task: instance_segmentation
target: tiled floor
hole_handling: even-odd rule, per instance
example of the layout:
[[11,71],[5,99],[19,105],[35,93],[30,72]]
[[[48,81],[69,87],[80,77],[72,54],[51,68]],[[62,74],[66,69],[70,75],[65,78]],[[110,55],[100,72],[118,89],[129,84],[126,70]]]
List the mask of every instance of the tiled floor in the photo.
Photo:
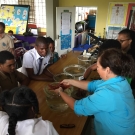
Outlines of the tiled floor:
[[94,120],[93,116],[89,116],[87,120],[83,130],[81,134],[82,135],[96,135],[94,130],[94,126],[93,121]]

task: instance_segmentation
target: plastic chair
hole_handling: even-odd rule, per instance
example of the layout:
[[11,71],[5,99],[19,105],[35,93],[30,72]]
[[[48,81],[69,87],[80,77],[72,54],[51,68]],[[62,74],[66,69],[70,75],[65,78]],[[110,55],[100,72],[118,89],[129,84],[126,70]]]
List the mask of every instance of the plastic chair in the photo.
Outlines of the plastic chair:
[[15,49],[15,54],[16,64],[16,68],[20,68],[22,66],[22,62],[23,56],[26,51],[27,50],[23,47],[19,47]]

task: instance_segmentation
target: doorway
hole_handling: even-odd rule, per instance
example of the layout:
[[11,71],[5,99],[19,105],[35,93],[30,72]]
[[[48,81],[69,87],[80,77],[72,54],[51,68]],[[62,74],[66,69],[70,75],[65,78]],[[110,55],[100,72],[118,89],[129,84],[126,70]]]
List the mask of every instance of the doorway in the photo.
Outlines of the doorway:
[[[87,29],[92,30],[94,33],[96,26],[96,19],[97,11],[97,7],[76,7],[76,10],[75,23],[81,22],[85,22],[86,25],[87,22],[87,26],[85,25],[87,27]],[[86,29],[85,27],[84,30]]]

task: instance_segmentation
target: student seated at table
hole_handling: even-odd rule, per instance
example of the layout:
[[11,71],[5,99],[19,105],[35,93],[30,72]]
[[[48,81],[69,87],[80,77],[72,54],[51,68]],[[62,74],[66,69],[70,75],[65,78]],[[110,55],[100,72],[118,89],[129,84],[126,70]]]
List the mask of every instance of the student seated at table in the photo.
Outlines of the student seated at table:
[[47,39],[44,37],[38,37],[36,40],[35,45],[36,46],[32,49],[26,52],[23,56],[22,72],[30,78],[30,79],[42,81],[54,81],[53,79],[53,75],[49,72],[48,72],[47,68],[50,63],[48,62],[50,62],[51,54],[48,47]]
[[50,62],[52,64],[58,61],[59,60],[59,56],[57,52],[55,52],[55,45],[54,40],[50,37],[46,37],[47,39],[47,41],[49,45],[49,49],[51,53],[51,57]]
[[9,91],[7,90],[2,92],[0,96],[0,106],[2,106],[2,111],[0,111],[0,135],[58,135],[57,131],[55,129],[50,121],[46,120],[42,120],[42,117],[37,117],[39,113],[39,104],[36,95],[32,90],[27,87],[23,86],[19,87],[16,87]]
[[[103,51],[110,48],[114,48],[121,49],[121,45],[117,40],[111,39],[109,39],[105,41],[99,48],[99,49],[98,53],[102,53]],[[90,65],[85,72],[83,76],[84,78],[84,80],[88,78],[88,77],[92,71],[97,69],[97,65],[95,62],[94,64]]]
[[9,29],[8,34],[11,38],[12,39],[14,40],[12,41],[16,41],[18,39],[13,35],[13,31],[11,29],[10,31]]
[[7,89],[9,90],[13,88],[18,86],[18,81],[20,84],[21,85],[28,85],[30,81],[26,75],[22,74],[22,73],[17,71],[15,68],[15,59],[13,55],[13,54],[8,51],[1,51],[0,54],[0,84],[1,90],[5,90]]
[[80,100],[76,100],[64,93],[62,87],[59,88],[54,90],[54,92],[60,95],[64,101],[68,104],[70,108],[72,108],[77,115],[82,115],[87,116],[94,115],[94,123],[95,127],[96,135],[135,135],[135,103],[131,88],[125,77],[129,77],[133,78],[135,75],[135,64],[133,58],[129,55],[117,49],[112,48],[106,50],[102,53],[99,56],[97,62],[97,71],[101,78],[101,80],[95,80],[90,82],[86,81],[81,81],[70,79],[66,79],[61,82],[61,84],[66,85],[71,85],[94,93]]

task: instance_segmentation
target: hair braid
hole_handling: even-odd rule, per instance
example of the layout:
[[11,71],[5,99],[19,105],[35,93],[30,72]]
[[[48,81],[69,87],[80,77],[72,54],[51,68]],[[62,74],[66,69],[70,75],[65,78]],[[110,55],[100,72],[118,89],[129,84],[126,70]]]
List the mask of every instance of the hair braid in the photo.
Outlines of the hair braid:
[[9,116],[9,122],[8,131],[9,135],[15,135],[16,134],[15,131],[16,126],[17,122],[17,116],[15,114],[11,114],[13,115]]

